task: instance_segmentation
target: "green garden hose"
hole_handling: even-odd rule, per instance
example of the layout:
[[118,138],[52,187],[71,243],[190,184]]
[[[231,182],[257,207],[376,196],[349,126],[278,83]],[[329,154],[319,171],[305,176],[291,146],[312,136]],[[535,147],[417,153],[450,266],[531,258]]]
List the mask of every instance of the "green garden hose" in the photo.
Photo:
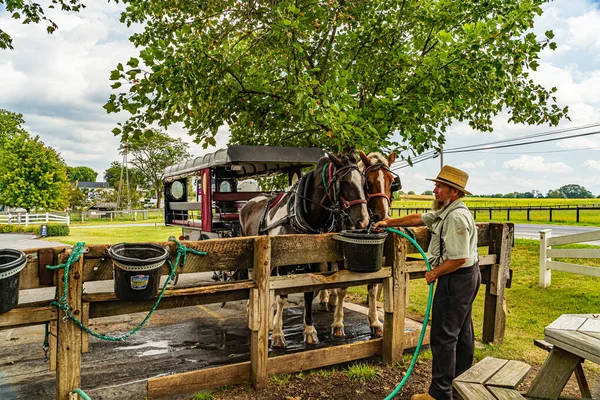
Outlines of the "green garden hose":
[[[429,287],[429,293],[427,307],[418,343],[415,350],[411,363],[403,379],[389,395],[384,400],[390,400],[394,398],[403,387],[409,378],[416,363],[423,340],[429,318],[433,295],[433,290],[434,286],[432,283]],[[400,235],[408,239],[411,244],[413,244],[423,257],[427,267],[428,271],[431,271],[431,267],[428,261],[428,259],[423,250],[414,239],[410,237],[406,234],[396,229],[390,228],[385,228],[386,231],[392,232]]]

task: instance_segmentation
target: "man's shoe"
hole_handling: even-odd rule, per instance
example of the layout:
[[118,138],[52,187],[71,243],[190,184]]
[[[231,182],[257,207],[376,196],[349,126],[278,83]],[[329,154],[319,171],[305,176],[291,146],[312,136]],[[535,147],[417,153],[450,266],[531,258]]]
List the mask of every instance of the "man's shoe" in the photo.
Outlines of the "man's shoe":
[[432,396],[427,393],[423,393],[425,394],[417,394],[412,396],[411,399],[412,400],[436,400]]

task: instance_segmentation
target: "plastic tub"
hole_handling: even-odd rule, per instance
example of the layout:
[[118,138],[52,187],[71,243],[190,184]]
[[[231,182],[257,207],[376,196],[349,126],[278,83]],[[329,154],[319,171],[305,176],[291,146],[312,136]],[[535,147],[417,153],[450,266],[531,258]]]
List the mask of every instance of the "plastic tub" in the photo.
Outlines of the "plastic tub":
[[0,249],[0,314],[7,312],[14,308],[18,304],[19,294],[20,271],[25,267],[27,259],[26,255],[21,251],[13,249]]
[[370,233],[366,230],[345,230],[333,238],[343,242],[343,250],[346,269],[355,272],[375,272],[381,269],[383,256],[384,244],[388,234],[386,231],[382,232],[372,232]]

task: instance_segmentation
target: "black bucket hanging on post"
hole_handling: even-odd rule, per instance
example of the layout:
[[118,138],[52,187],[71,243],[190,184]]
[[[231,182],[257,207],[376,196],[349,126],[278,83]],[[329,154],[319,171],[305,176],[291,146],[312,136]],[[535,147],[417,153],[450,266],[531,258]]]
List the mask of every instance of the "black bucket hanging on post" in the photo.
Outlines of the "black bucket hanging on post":
[[26,255],[22,251],[11,249],[0,249],[0,314],[7,312],[14,308],[18,304],[19,292],[20,271],[25,267],[27,259]]
[[383,256],[384,245],[388,232],[370,232],[367,230],[345,230],[333,238],[342,242],[346,269],[355,272],[375,272],[381,269]]
[[114,288],[115,294],[120,300],[135,301],[149,300],[157,296],[162,267],[169,256],[169,250],[165,248],[155,244],[119,243],[108,248],[108,255],[112,259],[114,267]]

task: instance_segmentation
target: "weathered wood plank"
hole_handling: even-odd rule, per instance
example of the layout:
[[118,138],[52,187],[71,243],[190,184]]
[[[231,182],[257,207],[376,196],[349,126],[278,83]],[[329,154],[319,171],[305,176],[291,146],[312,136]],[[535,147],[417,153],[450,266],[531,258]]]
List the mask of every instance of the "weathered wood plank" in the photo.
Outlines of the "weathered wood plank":
[[41,306],[39,307],[25,307],[15,308],[7,312],[0,315],[0,330],[3,329],[13,328],[40,324],[57,319],[58,313],[55,306]]
[[584,258],[595,259],[600,258],[600,249],[584,248],[579,249],[547,249],[547,257],[560,258]]
[[496,399],[501,400],[525,400],[521,393],[515,390],[501,387],[487,386],[488,391],[490,391]]
[[586,319],[586,320],[578,330],[581,332],[590,333],[600,333],[600,320],[598,319]]
[[[148,398],[152,399],[180,394],[184,394],[217,387],[250,381],[251,368],[250,361],[226,366],[204,369],[172,375],[148,379]],[[298,372],[359,359],[368,358],[381,353],[382,338],[373,340],[326,348],[270,358],[267,362],[267,374],[275,374]]]
[[528,397],[551,399],[557,399],[568,381],[573,371],[580,361],[580,357],[559,348],[555,346],[548,357],[533,381],[526,395]]
[[600,340],[596,338],[577,331],[559,330],[545,328],[545,340],[550,343],[555,344],[554,348],[559,347],[582,358],[590,360],[596,363],[600,364]]
[[547,261],[546,264],[547,268],[555,271],[559,271],[576,274],[595,277],[600,277],[600,268],[596,267],[582,265],[570,263],[561,262],[553,261]]
[[[59,320],[57,332],[57,355],[56,384],[57,400],[68,400],[71,392],[74,388],[81,387],[81,367],[82,331],[73,321],[69,320],[62,322],[62,320],[66,315],[63,311],[59,311]],[[57,270],[57,276],[62,279],[57,279],[59,296],[66,291],[67,295],[67,301],[70,307],[71,313],[77,318],[81,318],[82,310],[82,302],[81,298],[83,281],[82,277],[82,273],[84,261],[84,256],[81,256],[78,260],[71,265],[69,271],[69,286],[65,289],[62,278],[63,270]],[[65,260],[70,251],[65,252]]]
[[[22,290],[41,287],[47,287],[48,285],[40,283],[38,257],[38,249],[27,249],[22,251],[27,255],[27,264],[20,274],[20,289]],[[53,253],[53,264],[58,264],[58,255],[71,247],[69,246],[62,246],[50,249]]]
[[385,267],[374,273],[353,272],[345,270],[327,273],[311,273],[272,277],[270,286],[272,290],[280,291],[285,289],[296,288],[300,288],[304,289],[314,285],[321,287],[325,286],[329,287],[344,286],[348,284],[360,285],[377,282],[381,282],[385,279],[391,277],[391,268]]
[[567,330],[571,330],[576,331],[585,323],[587,319],[583,317],[577,315],[567,314],[563,314],[549,325],[545,329]]
[[212,388],[241,383],[250,381],[250,361],[247,362],[234,364],[230,365],[204,369],[177,374],[158,377],[148,379],[147,388],[147,394],[149,399],[155,399],[182,394],[186,394]]
[[[419,260],[417,261],[407,261],[406,264],[408,273],[423,272],[428,271],[424,260]],[[491,265],[495,264],[497,258],[496,254],[491,254],[489,255],[481,255],[479,258],[480,263],[480,267]]]
[[491,285],[486,285],[486,292],[484,306],[484,319],[482,337],[483,342],[503,343],[506,319],[506,314],[504,294],[506,283],[510,275],[510,260],[514,236],[514,223],[502,224],[492,223],[489,228],[489,254],[496,254],[497,258],[498,272],[498,278],[494,287]]
[[254,245],[254,264],[253,262],[254,281],[256,284],[256,289],[251,289],[254,293],[251,297],[251,301],[255,301],[259,304],[249,307],[258,313],[254,316],[255,324],[257,329],[251,331],[251,347],[250,351],[251,367],[251,381],[256,390],[264,387],[267,383],[267,371],[269,328],[269,288],[271,265],[271,240],[269,236],[263,236],[255,240]]
[[457,381],[455,380],[453,384],[454,387],[460,395],[462,399],[467,400],[496,400],[492,394],[481,384],[470,383]]
[[[249,299],[249,288],[241,289],[224,292],[208,293],[201,293],[193,295],[178,296],[172,297],[163,297],[157,308],[158,310],[207,304],[213,304],[231,301]],[[120,301],[116,300],[111,300],[92,302],[90,301],[90,318],[95,318],[126,314],[149,311],[155,303],[155,299],[144,301]],[[102,295],[111,298],[114,294],[107,293]],[[91,299],[86,298],[86,302]]]
[[501,369],[509,361],[502,359],[500,359],[488,356],[473,366],[455,379],[454,382],[461,382],[477,384],[483,384]]
[[49,322],[49,346],[48,350],[49,366],[49,371],[56,371],[57,365],[57,345],[58,347],[57,340],[57,324],[58,324],[57,320]]
[[576,243],[580,243],[590,241],[600,240],[600,231],[589,231],[591,232],[586,232],[574,234],[555,237],[548,239],[548,245],[552,246]]
[[513,389],[522,382],[532,367],[524,362],[513,360],[509,360],[504,366],[485,383],[487,385],[509,388]]
[[[477,230],[478,236],[478,247],[488,246],[490,242],[490,223],[476,223]],[[429,245],[430,239],[430,234],[429,230],[425,227],[418,227],[416,228],[411,228],[411,231],[415,234],[416,242],[422,247],[426,252]],[[408,254],[418,253],[418,251],[413,245],[409,243],[407,250]]]
[[342,243],[332,238],[337,234],[310,235],[280,235],[272,237],[272,260],[271,262],[273,267],[289,265],[339,261],[343,259]]
[[392,285],[385,285],[384,290],[392,289],[391,293],[385,293],[385,295],[390,297],[392,303],[391,312],[387,311],[384,314],[384,325],[383,348],[382,358],[384,363],[388,365],[392,365],[401,360],[404,349],[404,335],[405,313],[406,308],[404,302],[408,279],[406,272],[406,258],[408,241],[398,235],[393,235],[386,240],[385,250],[386,254],[386,259],[392,266]]

